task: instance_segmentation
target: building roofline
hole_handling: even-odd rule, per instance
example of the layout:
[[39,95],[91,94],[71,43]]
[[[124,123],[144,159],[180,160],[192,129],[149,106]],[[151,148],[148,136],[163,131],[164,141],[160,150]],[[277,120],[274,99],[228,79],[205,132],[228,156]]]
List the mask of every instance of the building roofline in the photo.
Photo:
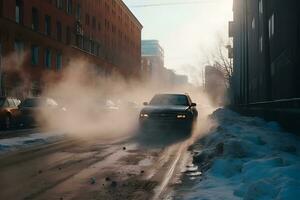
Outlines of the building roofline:
[[141,41],[146,41],[144,42],[150,41],[159,42],[159,40],[155,39],[144,39]]
[[119,0],[119,3],[120,1],[123,6],[129,13],[137,23],[142,30],[143,26],[139,20],[137,18],[132,12],[129,8],[123,1],[124,0]]

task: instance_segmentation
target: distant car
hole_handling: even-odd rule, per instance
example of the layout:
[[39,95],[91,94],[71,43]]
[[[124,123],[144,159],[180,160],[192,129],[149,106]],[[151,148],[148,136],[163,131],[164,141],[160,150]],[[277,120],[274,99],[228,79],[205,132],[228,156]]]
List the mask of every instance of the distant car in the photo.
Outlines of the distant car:
[[196,108],[196,104],[192,102],[190,97],[186,94],[157,94],[151,99],[150,103],[144,102],[145,107],[141,110],[139,119],[140,125],[143,130],[152,128],[161,127],[179,128],[191,132],[195,121],[197,120],[198,112]]
[[119,108],[119,109],[123,110],[132,111],[139,111],[140,109],[140,108],[136,102],[123,100],[119,100],[118,99],[117,104]]
[[18,123],[22,126],[24,127],[35,126],[39,125],[39,123],[44,121],[42,113],[45,111],[49,112],[53,114],[64,111],[64,108],[61,108],[56,101],[50,98],[42,97],[34,97],[32,98],[28,98],[23,101],[19,106],[19,110]]
[[20,100],[16,98],[6,97],[0,97],[0,117],[1,129],[9,129],[15,126],[16,124],[16,119],[18,112],[18,106],[21,102]]

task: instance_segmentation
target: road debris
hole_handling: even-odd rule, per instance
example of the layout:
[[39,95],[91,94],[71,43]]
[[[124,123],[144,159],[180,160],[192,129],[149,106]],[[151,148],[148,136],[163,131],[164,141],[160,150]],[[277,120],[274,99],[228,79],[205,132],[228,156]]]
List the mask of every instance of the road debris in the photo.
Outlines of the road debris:
[[117,182],[116,181],[112,181],[111,184],[111,186],[115,188],[116,186],[117,188]]
[[92,184],[92,185],[96,184],[96,179],[94,177],[90,179],[90,184]]

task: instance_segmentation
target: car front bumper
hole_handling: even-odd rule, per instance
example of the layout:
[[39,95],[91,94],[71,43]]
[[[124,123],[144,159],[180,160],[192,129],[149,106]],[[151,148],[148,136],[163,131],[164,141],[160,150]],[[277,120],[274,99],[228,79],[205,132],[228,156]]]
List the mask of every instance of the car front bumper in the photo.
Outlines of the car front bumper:
[[141,119],[139,120],[140,124],[140,127],[144,129],[157,129],[155,128],[163,129],[161,128],[168,129],[182,129],[191,128],[193,123],[194,122],[190,119],[180,119],[166,120],[160,119],[162,120],[152,119]]

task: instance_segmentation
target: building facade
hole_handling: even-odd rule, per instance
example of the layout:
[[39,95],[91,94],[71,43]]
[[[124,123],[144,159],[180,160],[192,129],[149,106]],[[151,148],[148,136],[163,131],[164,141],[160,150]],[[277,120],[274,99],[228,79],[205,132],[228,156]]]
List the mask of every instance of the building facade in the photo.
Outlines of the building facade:
[[164,70],[164,51],[162,47],[160,45],[158,40],[143,40],[142,43],[142,70],[150,79],[157,80],[161,80]]
[[20,92],[38,94],[47,83],[47,81],[59,78],[61,71],[75,58],[81,58],[94,66],[99,74],[104,74],[108,75],[115,71],[120,73],[127,77],[138,76],[140,72],[141,48],[141,35],[142,25],[131,12],[122,0],[21,0],[0,0],[0,40],[1,62],[1,94],[19,96],[28,94],[17,94]]
[[300,96],[300,2],[297,0],[290,0],[286,1],[278,0],[234,0],[233,10],[234,14],[233,22],[229,22],[229,34],[233,39],[233,46],[234,68],[232,83],[233,100],[235,104],[244,105],[255,104],[261,102],[268,102],[299,98]]

